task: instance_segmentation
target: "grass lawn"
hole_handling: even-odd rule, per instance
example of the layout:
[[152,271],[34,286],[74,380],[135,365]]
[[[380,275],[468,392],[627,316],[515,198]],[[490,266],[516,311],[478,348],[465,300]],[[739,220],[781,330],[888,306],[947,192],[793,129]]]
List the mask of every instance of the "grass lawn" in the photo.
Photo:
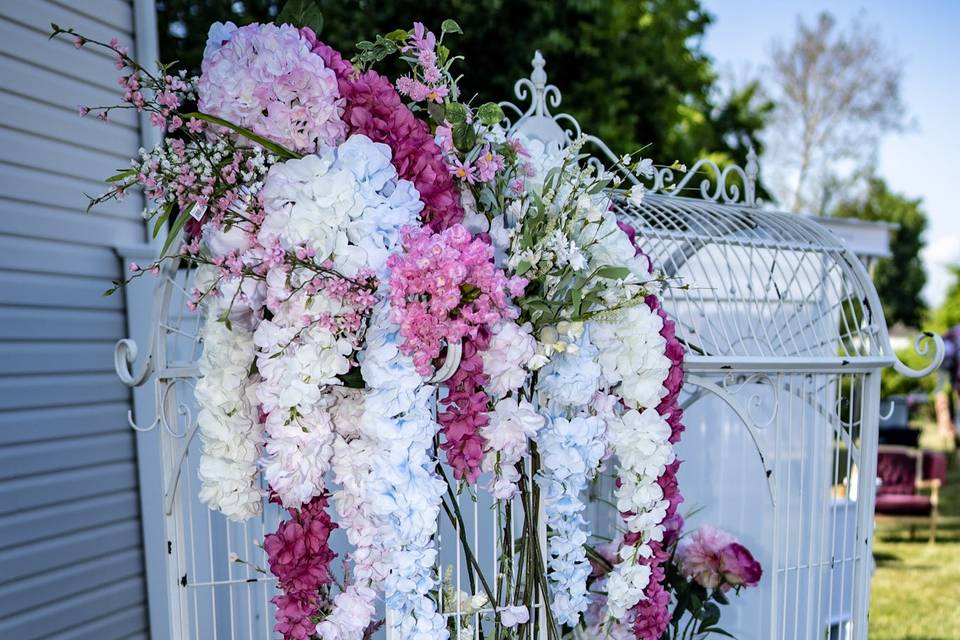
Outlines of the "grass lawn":
[[918,526],[915,540],[910,540],[908,526],[878,527],[874,548],[876,570],[872,581],[869,640],[960,640],[960,466],[951,453],[950,477],[941,492],[940,509],[942,516],[935,545],[927,544],[927,529]]

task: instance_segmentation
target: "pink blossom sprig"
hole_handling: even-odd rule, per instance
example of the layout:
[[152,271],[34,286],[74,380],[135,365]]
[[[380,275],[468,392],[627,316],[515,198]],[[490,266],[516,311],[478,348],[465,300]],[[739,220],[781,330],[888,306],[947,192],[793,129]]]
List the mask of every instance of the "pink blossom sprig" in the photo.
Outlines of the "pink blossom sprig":
[[401,351],[411,356],[418,371],[426,376],[432,372],[432,361],[439,357],[444,344],[453,344],[467,337],[476,339],[481,328],[490,328],[501,319],[514,319],[517,312],[510,304],[510,296],[521,295],[528,281],[519,277],[508,277],[493,264],[493,247],[470,233],[461,225],[455,225],[437,234],[427,228],[417,229],[405,228],[402,233],[403,252],[389,257],[388,266],[391,270],[390,283],[391,319],[400,327]]
[[319,495],[299,509],[288,509],[290,519],[281,522],[276,532],[264,537],[264,549],[267,555],[271,573],[276,576],[282,594],[273,598],[272,602],[277,606],[275,630],[283,636],[284,640],[308,640],[316,634],[316,623],[312,620],[320,611],[320,589],[332,582],[330,564],[337,555],[329,548],[329,535],[337,526],[326,511],[327,495]]

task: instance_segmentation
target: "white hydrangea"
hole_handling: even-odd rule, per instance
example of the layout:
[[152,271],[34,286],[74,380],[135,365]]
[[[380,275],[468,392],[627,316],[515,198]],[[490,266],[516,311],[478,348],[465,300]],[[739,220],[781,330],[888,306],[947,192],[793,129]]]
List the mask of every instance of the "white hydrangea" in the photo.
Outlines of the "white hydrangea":
[[529,402],[516,398],[504,398],[497,402],[493,410],[489,415],[489,424],[481,430],[487,446],[482,464],[482,469],[493,474],[489,488],[492,495],[497,498],[507,500],[513,498],[518,492],[517,483],[520,479],[520,475],[514,466],[528,453],[529,439],[534,439],[539,431],[545,425],[545,420]]
[[529,322],[519,326],[515,322],[506,320],[498,323],[493,329],[488,348],[481,353],[485,373],[490,379],[484,390],[493,398],[501,397],[523,385],[527,377],[526,364],[536,354],[536,341],[531,334],[532,328]]
[[662,318],[643,303],[618,311],[613,319],[591,322],[591,340],[599,350],[598,361],[602,369],[605,380],[610,386],[619,385],[618,391],[629,406],[636,408],[655,407],[667,392],[663,384],[667,377],[671,364],[665,353],[666,341],[660,333],[663,326]]
[[301,245],[316,250],[316,261],[321,262],[331,258],[341,235],[346,236],[345,224],[362,213],[365,204],[356,179],[350,171],[333,167],[336,157],[332,150],[326,149],[320,154],[290,160],[273,165],[268,173],[262,192],[265,217],[258,234],[261,245],[270,246],[277,239],[286,250]]

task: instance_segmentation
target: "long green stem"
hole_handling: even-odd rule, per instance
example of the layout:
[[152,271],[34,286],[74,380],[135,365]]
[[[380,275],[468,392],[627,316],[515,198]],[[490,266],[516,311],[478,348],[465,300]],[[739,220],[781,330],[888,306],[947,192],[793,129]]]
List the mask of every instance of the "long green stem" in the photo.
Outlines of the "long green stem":
[[463,550],[468,562],[468,576],[470,580],[472,590],[476,589],[473,573],[475,570],[485,593],[494,611],[495,619],[499,620],[499,613],[496,609],[497,601],[475,557],[467,539],[464,522],[455,493],[441,465],[438,462],[437,467],[438,474],[443,478],[447,488],[447,494],[452,504],[453,510],[448,507],[446,502],[442,502],[445,512],[458,533]]

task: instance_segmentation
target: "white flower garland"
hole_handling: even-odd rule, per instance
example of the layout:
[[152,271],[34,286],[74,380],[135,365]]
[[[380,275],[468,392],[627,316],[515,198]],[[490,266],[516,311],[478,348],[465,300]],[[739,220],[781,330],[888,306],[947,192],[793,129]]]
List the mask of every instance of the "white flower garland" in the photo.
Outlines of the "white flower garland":
[[307,285],[317,273],[304,267],[293,268],[269,255],[277,245],[283,251],[309,250],[316,265],[330,263],[337,272],[349,277],[366,267],[379,271],[399,241],[399,227],[414,221],[422,205],[412,183],[399,179],[391,163],[389,146],[372,142],[367,136],[354,135],[337,148],[272,166],[263,185],[264,220],[257,234],[267,262],[267,305],[274,317],[259,324],[254,338],[259,350],[258,365],[263,379],[257,393],[266,415],[267,442],[263,464],[265,476],[285,507],[297,507],[324,491],[324,477],[333,454],[334,428],[327,406],[331,402],[322,386],[339,384],[339,377],[348,372],[357,337],[331,327],[330,319],[344,316],[354,310],[322,291],[311,292]]
[[492,473],[489,488],[491,495],[498,499],[509,500],[517,495],[520,475],[515,466],[529,452],[529,441],[535,439],[545,423],[544,419],[529,402],[518,398],[504,398],[497,402],[494,409],[489,415],[489,424],[480,430],[488,447],[485,453],[482,465],[483,471]]
[[599,350],[598,361],[603,371],[603,376],[610,387],[618,385],[617,392],[632,408],[655,407],[666,393],[663,383],[669,372],[671,362],[666,356],[666,341],[660,333],[663,326],[662,319],[645,304],[640,303],[617,312],[611,319],[600,322],[591,323],[591,340]]
[[[201,483],[199,495],[201,501],[233,520],[242,521],[261,512],[263,496],[257,481],[257,463],[262,435],[257,412],[255,393],[258,377],[249,375],[255,351],[251,332],[240,326],[229,328],[218,318],[222,312],[222,298],[212,296],[203,304],[204,320],[202,329],[203,351],[199,362],[200,378],[196,383],[195,396],[200,408],[197,421],[202,447],[198,473]],[[205,266],[202,273],[197,275],[199,281],[212,280],[214,268]]]
[[650,557],[653,553],[649,545],[650,540],[663,541],[663,522],[669,505],[657,480],[664,472],[667,465],[674,461],[675,455],[669,440],[672,428],[654,408],[641,411],[631,409],[622,416],[608,419],[607,423],[609,439],[618,459],[618,477],[621,485],[614,490],[618,512],[629,514],[626,521],[628,531],[641,534],[640,544],[631,546],[625,545],[620,548],[620,562],[616,564],[609,576],[608,589],[608,605],[611,617],[619,620],[644,597],[644,591],[648,584],[651,570],[648,565],[637,563],[638,559]]

